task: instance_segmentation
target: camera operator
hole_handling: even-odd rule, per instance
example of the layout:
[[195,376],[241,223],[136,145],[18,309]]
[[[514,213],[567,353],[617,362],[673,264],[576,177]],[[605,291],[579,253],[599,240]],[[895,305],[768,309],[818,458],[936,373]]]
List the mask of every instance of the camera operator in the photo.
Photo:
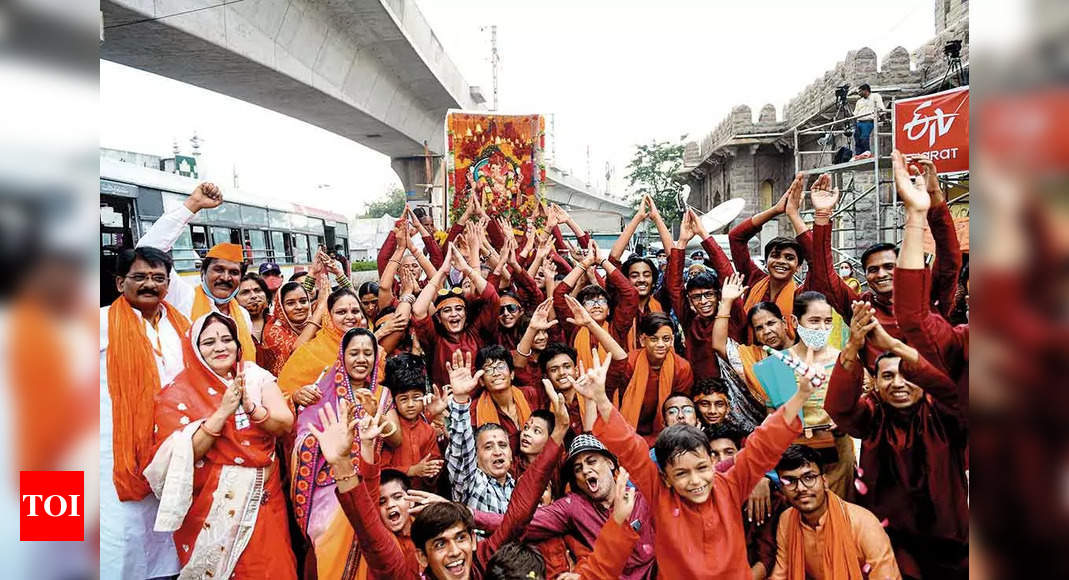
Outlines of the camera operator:
[[859,98],[855,105],[853,115],[858,118],[856,122],[855,141],[855,157],[871,151],[870,144],[870,136],[874,129],[877,111],[886,110],[881,95],[873,92],[868,84],[862,84],[858,89]]

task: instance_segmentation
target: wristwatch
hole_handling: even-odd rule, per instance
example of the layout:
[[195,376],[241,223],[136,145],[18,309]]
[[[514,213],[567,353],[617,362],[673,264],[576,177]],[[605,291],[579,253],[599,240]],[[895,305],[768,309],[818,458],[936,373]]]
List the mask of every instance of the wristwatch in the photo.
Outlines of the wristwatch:
[[415,302],[416,298],[414,294],[409,293],[402,296],[398,299],[402,302],[406,302],[411,304]]

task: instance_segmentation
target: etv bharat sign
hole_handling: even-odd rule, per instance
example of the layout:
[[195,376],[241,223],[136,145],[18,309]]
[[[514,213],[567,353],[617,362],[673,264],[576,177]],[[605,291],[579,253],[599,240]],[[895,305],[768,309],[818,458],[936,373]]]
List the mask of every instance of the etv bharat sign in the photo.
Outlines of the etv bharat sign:
[[894,147],[906,155],[921,155],[934,160],[940,173],[953,173],[969,171],[969,87],[963,87],[939,93],[894,101]]

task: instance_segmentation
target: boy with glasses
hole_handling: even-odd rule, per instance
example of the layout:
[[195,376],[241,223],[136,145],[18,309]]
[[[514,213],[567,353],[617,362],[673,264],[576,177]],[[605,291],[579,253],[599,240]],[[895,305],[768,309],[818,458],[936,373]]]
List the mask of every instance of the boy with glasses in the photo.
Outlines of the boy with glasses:
[[514,369],[511,353],[501,345],[491,345],[480,348],[475,358],[474,370],[482,372],[478,382],[482,392],[476,396],[469,410],[472,425],[477,429],[488,423],[498,424],[506,433],[510,448],[514,454],[519,452],[521,430],[535,410],[545,408],[544,392],[532,387],[518,386],[513,385]]
[[817,452],[808,446],[791,445],[784,453],[776,468],[784,494],[792,507],[783,513],[778,524],[776,565],[770,578],[780,580],[795,578],[833,579],[866,577],[881,580],[901,578],[890,541],[880,522],[870,511],[841,499],[828,489]]

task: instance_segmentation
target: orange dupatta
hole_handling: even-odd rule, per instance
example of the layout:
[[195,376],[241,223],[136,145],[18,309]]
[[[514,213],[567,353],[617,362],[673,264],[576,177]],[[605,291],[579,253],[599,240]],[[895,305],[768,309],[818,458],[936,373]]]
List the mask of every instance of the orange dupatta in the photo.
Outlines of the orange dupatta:
[[[831,491],[827,491],[827,517],[823,527],[824,545],[821,577],[848,580],[862,580],[863,576],[860,567],[856,544],[852,534],[851,526],[844,501]],[[786,576],[788,580],[804,580],[806,576],[805,571],[805,552],[800,511],[791,508],[788,515],[788,536]]]
[[[238,331],[238,340],[242,349],[242,361],[256,362],[256,344],[253,339],[247,320],[242,314],[242,308],[234,298],[226,302],[225,309],[220,306],[219,311],[223,314],[228,316],[235,321]],[[194,299],[191,314],[191,319],[196,320],[212,311],[213,300],[206,295],[202,287],[198,286],[194,289]]]
[[[629,351],[636,349],[636,345],[638,340],[638,335],[637,326],[642,314],[640,312],[640,316],[636,316],[628,332],[627,338],[628,342],[627,346]],[[651,296],[649,299],[648,304],[649,313],[664,313],[663,307],[657,299]]]
[[[585,369],[590,370],[593,366],[593,358],[591,345],[592,341],[591,333],[586,327],[582,327],[578,331],[573,342],[573,346],[577,352],[578,362],[583,363]],[[604,358],[606,351],[603,346],[599,343],[597,347],[599,358]],[[608,321],[604,321],[601,325],[607,332],[609,330]]]
[[[796,289],[796,282],[792,278],[785,287],[773,298],[773,302],[778,306],[785,320],[788,338],[793,340],[795,336],[794,327],[790,319],[793,313],[793,305]],[[744,313],[748,313],[753,306],[763,301],[765,294],[769,292],[771,278],[767,275],[752,286],[747,295],[743,308]],[[747,340],[752,344],[754,340],[752,328],[747,325]]]
[[[637,428],[648,383],[650,367],[646,351],[645,349],[632,352],[633,374],[623,394],[620,406],[621,413],[630,425]],[[663,429],[663,419],[659,410],[672,391],[675,371],[675,353],[670,351],[661,368],[658,383],[658,411],[655,416],[654,426],[655,432]]]
[[[151,460],[153,451],[154,400],[161,387],[152,345],[143,326],[144,322],[135,312],[124,297],[120,296],[111,306],[108,313],[108,346],[106,356],[109,394],[111,398],[113,417],[113,441],[114,463],[112,476],[120,501],[136,501],[145,497],[152,491],[142,473]],[[188,334],[191,325],[188,319],[166,301],[161,301],[170,322],[181,336]]]
[[767,357],[762,347],[749,345],[738,345],[738,351],[743,367],[745,381],[746,381],[752,394],[760,401],[767,404],[769,399],[756,375],[753,370],[753,365]]
[[[488,392],[484,392],[479,398],[476,404],[476,421],[475,428],[488,423],[495,423],[500,424],[500,416],[492,398]],[[517,426],[522,428],[530,416],[531,410],[529,405],[522,391],[515,387],[511,387],[511,393],[517,408]]]
[[283,367],[278,377],[278,384],[284,395],[288,396],[301,387],[315,383],[322,372],[331,366],[338,360],[342,334],[329,320],[324,320],[324,326],[311,340],[297,348],[292,354]]

